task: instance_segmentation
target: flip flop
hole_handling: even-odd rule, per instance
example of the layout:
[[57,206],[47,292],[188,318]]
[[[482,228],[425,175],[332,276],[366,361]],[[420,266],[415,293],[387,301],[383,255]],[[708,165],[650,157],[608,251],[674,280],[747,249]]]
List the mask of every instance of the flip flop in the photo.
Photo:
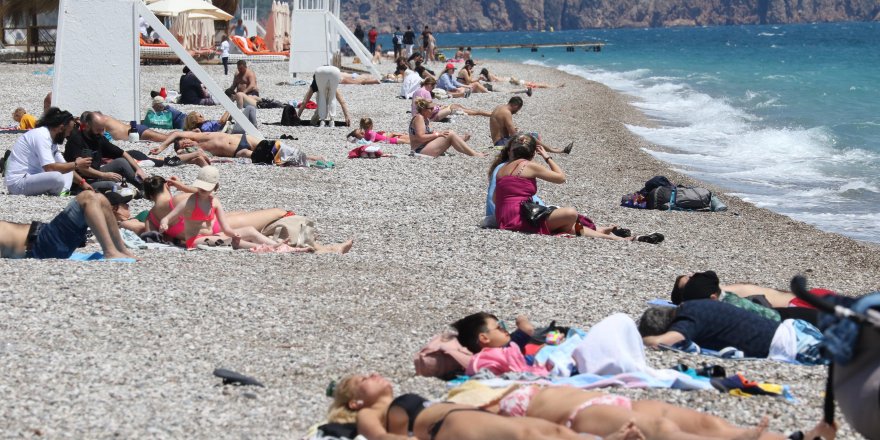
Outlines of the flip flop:
[[659,233],[652,233],[652,234],[640,236],[636,237],[636,241],[652,244],[658,244],[664,241],[665,237]]
[[245,376],[239,373],[224,369],[214,369],[213,375],[222,379],[224,385],[250,385],[262,387],[266,387],[262,383],[251,377]]
[[631,236],[631,231],[628,229],[614,227],[611,232],[614,235],[619,236],[617,237],[627,238]]

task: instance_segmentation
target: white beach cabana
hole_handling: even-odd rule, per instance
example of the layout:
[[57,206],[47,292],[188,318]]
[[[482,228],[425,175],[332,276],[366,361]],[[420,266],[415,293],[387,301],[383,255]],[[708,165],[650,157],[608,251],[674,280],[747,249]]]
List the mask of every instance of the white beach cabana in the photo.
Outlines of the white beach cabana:
[[340,12],[340,0],[294,0],[291,21],[291,47],[289,71],[294,76],[300,73],[313,73],[319,67],[333,64],[338,58],[340,50],[339,46],[340,36],[344,39],[352,49],[366,68],[377,78],[382,77],[372,61],[372,55],[339,18]]

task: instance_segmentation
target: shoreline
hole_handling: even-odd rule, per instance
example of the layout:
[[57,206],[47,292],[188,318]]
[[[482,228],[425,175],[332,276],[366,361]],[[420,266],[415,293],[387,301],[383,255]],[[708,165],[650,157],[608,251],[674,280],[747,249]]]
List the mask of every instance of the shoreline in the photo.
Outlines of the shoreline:
[[[539,184],[540,195],[550,203],[575,207],[601,225],[615,223],[639,233],[662,232],[668,237],[662,245],[532,236],[477,228],[484,206],[487,168],[492,160],[456,156],[431,160],[408,159],[347,160],[346,128],[259,126],[268,139],[291,133],[307,153],[324,155],[338,165],[331,172],[220,164],[222,189],[218,194],[227,210],[283,207],[314,218],[323,242],[355,238],[350,255],[255,255],[240,253],[140,251],[145,261],[130,265],[1,259],[3,300],[3,366],[9,374],[0,384],[16,396],[0,407],[8,432],[84,436],[94,432],[203,438],[297,436],[322,419],[329,401],[323,392],[329,381],[352,372],[378,371],[391,379],[397,391],[442,397],[444,382],[413,376],[412,356],[435,334],[459,317],[477,310],[491,311],[508,320],[526,312],[538,326],[553,320],[586,328],[618,310],[637,318],[650,298],[666,297],[676,274],[712,269],[726,282],[751,282],[783,289],[794,274],[807,273],[811,284],[852,295],[879,289],[880,256],[875,248],[719,193],[730,210],[724,213],[657,212],[619,207],[620,195],[638,190],[652,175],[667,175],[673,182],[719,189],[676,172],[641,149],[649,144],[624,127],[649,120],[609,87],[547,67],[485,61],[493,73],[567,85],[561,89],[539,89],[513,121],[522,129],[540,131],[545,141],[557,146],[576,140],[572,156],[556,156],[569,181],[564,185]],[[649,351],[648,360],[655,367],[708,362],[746,373],[748,379],[790,385],[800,404],[764,397],[745,399],[712,392],[608,389],[632,397],[657,398],[713,413],[740,424],[754,424],[768,414],[773,431],[809,428],[820,418],[825,369],[768,362],[730,361]],[[406,131],[409,102],[395,98],[399,83],[370,86],[340,86],[355,119],[369,115],[381,130]],[[0,95],[18,98],[0,105],[0,114],[19,105],[36,110],[52,78],[32,75],[35,66],[6,66],[11,81],[0,85]],[[0,220],[49,220],[68,201],[62,198],[0,196]],[[287,78],[286,64],[254,65],[264,96],[283,101],[302,98],[306,86],[277,86]],[[181,66],[142,66],[142,108],[147,109],[150,89],[175,87]],[[454,122],[434,126],[474,134],[473,147],[489,152],[487,118],[456,116]],[[259,379],[267,388],[218,387],[213,368],[227,368]],[[485,110],[507,101],[506,92],[448,100]],[[154,168],[155,173],[193,180],[196,167]],[[260,122],[280,121],[281,108],[258,111]],[[218,65],[206,69],[222,85],[231,80]],[[180,106],[216,118],[221,108]],[[382,145],[386,152],[405,153],[409,146]],[[120,147],[147,150],[148,145],[119,142]],[[860,438],[843,426],[838,438]],[[0,141],[10,147],[16,135],[0,135]],[[134,213],[149,205],[136,200]],[[388,60],[379,67],[383,73],[393,66]],[[65,402],[64,412],[52,402]]]

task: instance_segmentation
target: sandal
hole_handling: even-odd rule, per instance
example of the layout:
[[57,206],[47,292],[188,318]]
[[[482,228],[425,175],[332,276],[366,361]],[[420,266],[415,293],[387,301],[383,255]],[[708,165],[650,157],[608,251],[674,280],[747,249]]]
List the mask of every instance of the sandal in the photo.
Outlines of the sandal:
[[622,238],[627,238],[631,236],[631,232],[629,229],[614,227],[611,232],[612,234]]
[[659,233],[652,233],[652,234],[640,236],[636,237],[636,241],[652,244],[658,244],[664,241],[665,237]]

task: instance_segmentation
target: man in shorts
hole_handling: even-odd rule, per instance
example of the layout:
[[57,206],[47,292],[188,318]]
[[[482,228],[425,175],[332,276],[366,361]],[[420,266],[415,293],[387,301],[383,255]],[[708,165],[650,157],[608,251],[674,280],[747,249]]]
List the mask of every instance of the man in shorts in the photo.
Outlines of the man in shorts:
[[137,258],[127,250],[119,232],[119,228],[108,197],[116,204],[125,204],[132,196],[122,196],[117,193],[110,193],[106,196],[92,191],[84,191],[70,201],[66,208],[48,223],[33,222],[29,225],[0,221],[0,255],[4,258],[34,258],[41,259],[54,258],[67,259],[86,241],[86,230],[90,229],[101,246],[105,259]]
[[[517,96],[511,97],[508,103],[500,105],[493,110],[490,119],[490,135],[495,146],[505,146],[509,141],[512,136],[518,132],[517,128],[513,123],[512,117],[523,107],[523,99]],[[529,133],[537,139],[537,145],[541,146],[547,151],[553,153],[561,153],[570,154],[573,147],[573,142],[569,143],[566,147],[562,149],[553,147],[543,142],[538,133]]]

